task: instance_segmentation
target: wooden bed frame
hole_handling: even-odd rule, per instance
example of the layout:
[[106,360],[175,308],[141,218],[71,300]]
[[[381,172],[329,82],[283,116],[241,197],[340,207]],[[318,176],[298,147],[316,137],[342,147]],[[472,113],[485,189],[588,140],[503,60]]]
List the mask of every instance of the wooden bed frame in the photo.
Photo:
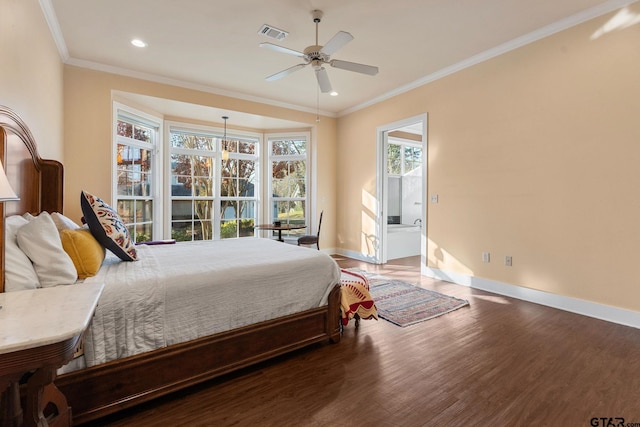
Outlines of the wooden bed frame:
[[[54,382],[65,395],[72,409],[74,422],[83,423],[221,375],[315,343],[326,341],[339,342],[341,337],[340,316],[340,288],[337,284],[330,293],[328,305],[272,320],[259,323],[100,365],[61,375]],[[0,203],[0,216],[2,223],[0,230],[0,291],[4,291],[4,218],[9,215],[28,212],[36,216],[40,211],[62,212],[63,180],[63,168],[60,162],[40,158],[33,136],[19,116],[7,107],[0,106],[0,155],[10,182],[20,198],[19,202]]]

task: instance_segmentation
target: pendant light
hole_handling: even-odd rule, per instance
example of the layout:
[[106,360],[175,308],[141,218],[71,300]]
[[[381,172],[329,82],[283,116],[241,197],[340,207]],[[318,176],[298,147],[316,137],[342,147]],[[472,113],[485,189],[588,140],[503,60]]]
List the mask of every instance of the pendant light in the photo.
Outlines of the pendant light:
[[228,145],[226,127],[227,121],[229,117],[227,116],[221,116],[224,121],[224,135],[222,141],[222,151],[221,156],[224,161],[228,160],[229,158]]

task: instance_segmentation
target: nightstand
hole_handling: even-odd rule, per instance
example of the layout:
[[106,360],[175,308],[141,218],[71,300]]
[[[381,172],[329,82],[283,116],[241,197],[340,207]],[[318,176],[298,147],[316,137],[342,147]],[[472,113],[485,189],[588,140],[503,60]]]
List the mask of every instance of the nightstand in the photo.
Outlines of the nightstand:
[[[74,352],[93,316],[103,284],[78,284],[4,293],[0,293],[0,370],[0,392],[4,391],[2,411],[0,421],[2,425],[20,426],[24,417],[24,426],[69,426],[72,422],[71,411],[64,396],[53,383],[57,369],[72,360]],[[20,404],[18,381],[26,374],[31,374],[27,382],[27,396],[24,414]],[[45,414],[45,407],[49,411],[53,404],[55,410],[50,414]]]

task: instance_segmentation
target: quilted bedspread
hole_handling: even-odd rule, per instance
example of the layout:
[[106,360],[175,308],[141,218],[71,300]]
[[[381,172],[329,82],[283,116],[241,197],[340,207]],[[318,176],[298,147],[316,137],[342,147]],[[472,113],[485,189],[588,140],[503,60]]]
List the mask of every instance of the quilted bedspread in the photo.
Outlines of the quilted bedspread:
[[85,365],[91,366],[220,332],[325,305],[331,290],[340,280],[340,270],[332,258],[316,250],[285,244],[267,239],[246,238],[219,241],[191,242],[154,246],[138,245],[139,262],[123,262],[109,254],[97,275],[85,282],[100,281],[106,283],[95,316],[85,338]]

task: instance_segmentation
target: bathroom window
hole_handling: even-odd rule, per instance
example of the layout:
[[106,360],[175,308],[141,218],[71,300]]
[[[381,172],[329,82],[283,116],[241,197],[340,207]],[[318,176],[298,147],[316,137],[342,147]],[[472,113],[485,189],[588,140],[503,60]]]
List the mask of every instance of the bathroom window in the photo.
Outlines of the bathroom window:
[[407,173],[421,167],[422,165],[422,148],[413,146],[404,146],[404,159],[403,163],[404,169],[403,173]]
[[419,146],[402,142],[389,142],[387,156],[387,173],[391,175],[403,175],[422,167],[422,148]]

